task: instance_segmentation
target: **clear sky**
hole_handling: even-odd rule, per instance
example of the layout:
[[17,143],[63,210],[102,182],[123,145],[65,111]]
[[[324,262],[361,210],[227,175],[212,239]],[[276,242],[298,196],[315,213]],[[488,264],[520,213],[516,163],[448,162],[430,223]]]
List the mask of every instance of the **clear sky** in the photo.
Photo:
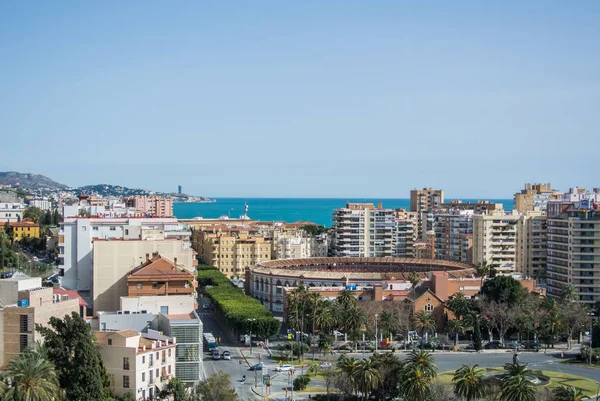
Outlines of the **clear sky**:
[[600,1],[489,1],[350,1],[245,1],[6,1],[0,2],[0,171],[36,172],[71,186],[106,183],[174,192],[180,183],[186,192],[204,196],[289,197],[408,197],[410,188],[427,186],[443,188],[449,197],[509,198],[527,182],[549,182],[562,191],[571,186],[598,186],[600,107]]

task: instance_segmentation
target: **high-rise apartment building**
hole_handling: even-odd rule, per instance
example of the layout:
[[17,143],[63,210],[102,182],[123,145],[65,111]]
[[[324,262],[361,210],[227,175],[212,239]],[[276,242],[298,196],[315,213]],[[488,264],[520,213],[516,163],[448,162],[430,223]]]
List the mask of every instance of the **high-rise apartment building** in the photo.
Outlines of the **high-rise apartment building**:
[[580,302],[591,306],[600,299],[600,188],[594,188],[592,192],[586,192],[582,189],[576,188],[565,194],[560,201],[549,201],[548,206],[548,254],[547,259],[548,295],[552,297],[559,297],[566,286],[570,284],[574,286]]
[[395,236],[396,241],[394,255],[395,257],[410,258],[415,258],[415,244],[417,241],[417,213],[407,211],[404,209],[397,209],[394,213],[396,221],[395,230],[396,235]]
[[537,183],[533,184],[527,183],[524,188],[520,193],[514,193],[514,209],[520,213],[525,213],[529,211],[540,210],[546,210],[548,201],[553,200],[561,200],[561,193],[552,189],[550,183],[543,184]]
[[543,211],[530,211],[521,215],[518,226],[517,241],[517,270],[523,273],[528,277],[539,278],[546,269],[547,245],[547,217]]
[[472,254],[473,214],[473,210],[452,210],[448,212],[434,214],[434,219],[433,230],[435,234],[435,259],[465,262],[471,262]]
[[336,209],[333,214],[333,251],[336,256],[359,257],[390,257],[394,255],[396,245],[395,236],[395,217],[393,209],[383,209],[380,202],[377,208],[373,204],[361,203],[347,203],[345,208]]
[[429,187],[421,190],[413,189],[410,193],[410,211],[418,213],[417,237],[421,240],[426,240],[426,232],[433,228],[428,224],[427,217],[427,212],[441,207],[444,202],[444,190],[435,190]]
[[499,273],[508,273],[517,271],[517,228],[520,217],[517,213],[505,214],[504,211],[495,211],[488,215],[473,215],[473,264],[479,264],[485,261],[489,266],[494,268]]
[[126,206],[134,209],[148,215],[158,217],[173,217],[173,203],[172,199],[156,196],[132,196],[124,199]]

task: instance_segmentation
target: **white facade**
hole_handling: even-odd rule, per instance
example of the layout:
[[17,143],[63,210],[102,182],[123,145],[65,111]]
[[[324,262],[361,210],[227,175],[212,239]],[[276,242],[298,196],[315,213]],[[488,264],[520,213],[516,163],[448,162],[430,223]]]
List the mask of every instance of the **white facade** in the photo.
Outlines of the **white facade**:
[[356,257],[390,257],[394,254],[396,242],[395,237],[395,219],[394,210],[390,209],[375,208],[372,204],[354,204],[348,203],[346,208],[335,209],[333,216],[334,226],[333,248],[335,256]]
[[494,268],[500,273],[511,273],[516,271],[518,259],[517,252],[517,230],[520,217],[516,212],[511,214],[505,214],[504,211],[495,211],[488,215],[477,215],[473,216],[473,263],[477,265],[485,261],[490,266]]
[[0,222],[4,223],[7,222],[17,222],[23,220],[23,213],[26,207],[24,204],[18,203],[0,203]]
[[326,257],[328,249],[326,235],[320,238],[296,235],[298,236],[281,236],[277,238],[277,253],[276,259],[288,259],[316,257]]
[[44,211],[53,209],[52,208],[52,202],[46,198],[36,198],[38,199],[33,199],[29,201],[28,205],[31,207],[36,207]]
[[121,397],[128,393],[132,395],[135,400],[141,400],[154,399],[159,392],[166,386],[175,373],[176,339],[165,336],[153,331],[144,335],[128,330],[114,332],[97,332],[96,336],[100,347],[100,352],[106,369],[110,379],[110,390],[112,394]]
[[12,277],[5,279],[0,279],[0,303],[5,306],[17,304],[19,291],[23,291],[35,289],[42,287],[42,279],[39,277],[29,277],[23,274],[17,273]]
[[64,217],[59,234],[59,268],[63,274],[62,285],[66,288],[81,291],[88,291],[92,290],[93,244],[94,239],[112,240],[117,239],[142,239],[147,240],[165,238],[180,238],[185,239],[189,248],[189,239],[190,233],[173,218],[90,218]]
[[120,311],[148,313],[156,314],[160,313],[167,314],[179,314],[188,313],[195,309],[195,294],[188,295],[151,296],[127,297],[120,297]]

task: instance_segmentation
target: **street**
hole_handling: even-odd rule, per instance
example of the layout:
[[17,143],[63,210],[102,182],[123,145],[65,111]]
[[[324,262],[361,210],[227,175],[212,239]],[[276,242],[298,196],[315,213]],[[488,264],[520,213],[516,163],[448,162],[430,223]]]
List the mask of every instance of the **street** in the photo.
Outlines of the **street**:
[[[231,338],[216,319],[213,310],[202,308],[202,300],[200,300],[199,314],[204,326],[204,332],[211,332],[216,337],[220,337],[222,341],[219,347],[221,352],[228,350],[231,354],[231,360],[213,360],[209,353],[204,352],[204,366],[206,378],[220,370],[230,373],[232,385],[243,400],[258,399],[268,395],[270,401],[284,401],[286,394],[285,389],[291,386],[292,377],[285,372],[280,373],[273,370],[278,366],[270,357],[266,349],[258,347],[253,347],[251,355],[249,348]],[[506,350],[497,351],[467,352],[447,352],[435,351],[434,356],[440,372],[455,370],[465,364],[477,364],[481,367],[501,367],[513,361],[513,352]],[[528,364],[531,369],[556,371],[585,377],[600,382],[600,369],[594,368],[581,364],[569,364],[561,363],[561,355],[560,351],[545,354],[542,350],[538,352],[531,352],[519,353],[519,362]],[[258,363],[262,361],[265,365],[264,375],[269,374],[271,379],[270,395],[262,382],[262,373],[258,371],[256,377],[253,371],[248,370],[250,366]],[[360,359],[364,357],[368,358],[372,353],[349,353],[349,355]],[[312,379],[311,386],[324,386],[324,381]],[[406,359],[407,351],[397,351],[396,355],[401,359]],[[340,354],[325,358],[334,364]],[[302,368],[295,362],[296,368],[295,376],[302,374]],[[256,391],[260,396],[256,395],[252,390],[256,379],[257,386]],[[578,351],[573,350],[565,358],[574,356]],[[308,365],[311,356],[307,354],[305,360]],[[245,382],[240,381],[244,374],[247,378]],[[322,355],[316,354],[317,358],[325,359]],[[309,366],[305,366],[305,374]],[[294,397],[298,400],[304,398]]]

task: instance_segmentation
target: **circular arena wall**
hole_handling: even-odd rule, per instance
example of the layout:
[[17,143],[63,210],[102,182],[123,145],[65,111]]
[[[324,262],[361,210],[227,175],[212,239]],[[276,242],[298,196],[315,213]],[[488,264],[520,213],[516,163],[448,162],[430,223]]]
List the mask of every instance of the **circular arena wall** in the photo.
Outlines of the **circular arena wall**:
[[431,278],[432,272],[447,272],[450,278],[470,278],[476,273],[473,264],[440,260],[405,258],[367,258],[345,257],[329,257],[322,258],[288,259],[274,260],[261,262],[254,266],[246,268],[246,289],[247,293],[260,301],[270,310],[274,312],[283,312],[283,303],[287,288],[303,285],[308,287],[327,288],[344,287],[348,285],[356,285],[362,287],[379,285],[387,281],[406,281],[411,273],[417,272],[422,280]]

